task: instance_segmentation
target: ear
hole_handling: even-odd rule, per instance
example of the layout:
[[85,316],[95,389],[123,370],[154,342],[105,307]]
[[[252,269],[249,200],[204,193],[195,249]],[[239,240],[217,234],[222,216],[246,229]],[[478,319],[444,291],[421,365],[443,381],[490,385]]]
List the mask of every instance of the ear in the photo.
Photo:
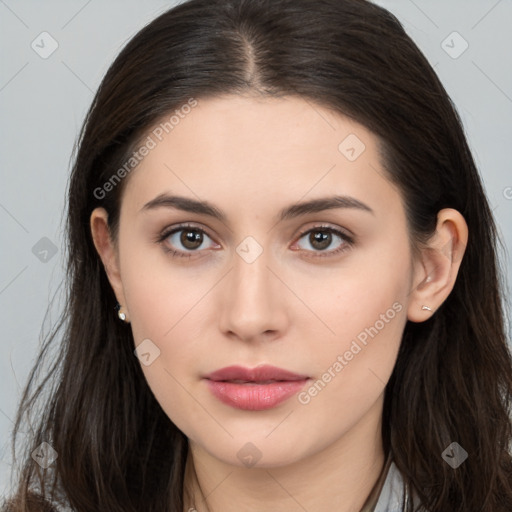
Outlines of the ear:
[[450,294],[454,286],[462,259],[467,245],[468,235],[468,228],[464,218],[456,209],[446,208],[438,212],[436,230],[426,245],[420,249],[420,254],[415,261],[413,283],[417,283],[411,292],[408,307],[408,319],[413,322],[422,322],[430,318]]
[[104,208],[97,208],[93,210],[90,219],[90,225],[93,242],[103,264],[109,281],[116,296],[117,300],[126,311],[126,305],[120,272],[118,252],[116,244],[112,240],[108,223],[108,214]]

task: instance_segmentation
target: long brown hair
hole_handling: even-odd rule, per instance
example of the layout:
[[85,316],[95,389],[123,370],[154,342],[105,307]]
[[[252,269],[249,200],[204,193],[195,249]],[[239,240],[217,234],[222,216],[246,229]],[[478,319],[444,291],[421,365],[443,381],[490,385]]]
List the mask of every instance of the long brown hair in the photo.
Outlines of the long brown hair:
[[[94,207],[106,208],[113,237],[117,231],[122,193],[128,176],[105,194],[96,193],[126,161],[154,123],[193,99],[252,92],[270,96],[296,95],[329,108],[366,126],[383,142],[383,166],[404,197],[412,246],[417,248],[435,229],[437,211],[448,206],[461,212],[469,227],[469,241],[453,291],[428,322],[407,323],[395,368],[386,389],[382,434],[386,454],[390,452],[408,487],[430,512],[503,512],[512,510],[511,412],[512,362],[505,335],[503,294],[497,257],[497,231],[457,112],[430,64],[390,12],[369,2],[360,0],[189,0],[165,12],[141,30],[120,53],[100,84],[80,134],[69,186],[67,228],[67,273],[66,308],[58,325],[47,338],[23,394],[13,434],[13,443],[24,420],[39,414],[17,480],[15,495],[4,511],[54,510],[43,501],[66,504],[77,511],[140,512],[183,511],[182,484],[188,441],[162,410],[148,387],[135,354],[131,329],[117,320],[114,309],[116,300],[90,236],[89,219]],[[466,461],[455,470],[443,461],[441,453],[455,440],[470,454]],[[29,455],[44,441],[59,454],[54,463],[44,470]],[[60,357],[37,387],[37,369],[43,367],[50,344],[56,343],[61,331]]]

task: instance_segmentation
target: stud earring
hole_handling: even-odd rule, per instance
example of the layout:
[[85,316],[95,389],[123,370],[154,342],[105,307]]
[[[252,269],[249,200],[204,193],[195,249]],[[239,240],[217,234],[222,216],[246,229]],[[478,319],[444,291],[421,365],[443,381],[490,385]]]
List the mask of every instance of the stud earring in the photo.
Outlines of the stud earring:
[[115,307],[115,308],[117,311],[119,319],[125,322],[126,322],[126,318],[127,318],[125,313],[121,311],[122,306],[118,303],[117,303]]
[[432,311],[432,310],[429,306],[423,305],[422,306],[422,310],[425,310]]

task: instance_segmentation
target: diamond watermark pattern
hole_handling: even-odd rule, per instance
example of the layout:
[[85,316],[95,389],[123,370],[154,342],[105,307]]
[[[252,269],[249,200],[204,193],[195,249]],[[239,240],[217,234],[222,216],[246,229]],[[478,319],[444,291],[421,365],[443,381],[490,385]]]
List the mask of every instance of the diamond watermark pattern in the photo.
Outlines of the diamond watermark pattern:
[[349,161],[353,162],[364,152],[366,147],[359,137],[358,138],[354,133],[350,134],[339,144],[338,149]]
[[236,251],[242,259],[248,263],[253,263],[263,252],[263,248],[252,236],[248,236],[237,246]]
[[43,31],[32,41],[31,46],[32,48],[41,58],[46,59],[48,58],[58,49],[59,45],[57,41],[47,32]]
[[463,38],[461,34],[456,31],[453,31],[442,41],[441,46],[444,51],[453,59],[457,59],[466,51],[469,46],[468,42]]
[[454,469],[460,466],[468,457],[468,453],[456,442],[452,442],[443,452],[441,455],[444,460]]
[[247,442],[237,453],[238,459],[248,468],[252,467],[260,460],[262,456],[262,452],[251,442]]
[[160,350],[158,346],[149,339],[144,339],[136,348],[134,352],[137,357],[141,362],[145,366],[150,366],[160,355]]
[[46,263],[57,253],[58,249],[56,245],[52,241],[46,237],[42,237],[32,248],[32,252],[41,262]]
[[47,469],[58,457],[58,453],[54,450],[52,446],[46,442],[42,442],[32,453],[31,456],[35,462],[37,462],[43,469]]

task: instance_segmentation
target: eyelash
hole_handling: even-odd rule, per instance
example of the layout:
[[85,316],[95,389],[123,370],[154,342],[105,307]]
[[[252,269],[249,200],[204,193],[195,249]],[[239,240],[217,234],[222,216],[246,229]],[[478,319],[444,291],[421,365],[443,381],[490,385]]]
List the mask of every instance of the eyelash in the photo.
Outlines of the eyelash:
[[[340,254],[351,248],[354,244],[354,239],[346,233],[332,227],[324,225],[318,225],[303,231],[298,235],[297,242],[306,235],[312,232],[327,232],[336,235],[344,241],[343,245],[338,249],[331,251],[314,251],[317,253],[312,257],[332,257]],[[201,233],[211,238],[206,231],[196,226],[188,224],[182,224],[168,230],[164,230],[157,238],[155,242],[160,244],[166,253],[173,257],[191,258],[196,251],[191,251],[189,253],[171,249],[164,244],[168,237],[175,233],[186,230],[187,229]]]

